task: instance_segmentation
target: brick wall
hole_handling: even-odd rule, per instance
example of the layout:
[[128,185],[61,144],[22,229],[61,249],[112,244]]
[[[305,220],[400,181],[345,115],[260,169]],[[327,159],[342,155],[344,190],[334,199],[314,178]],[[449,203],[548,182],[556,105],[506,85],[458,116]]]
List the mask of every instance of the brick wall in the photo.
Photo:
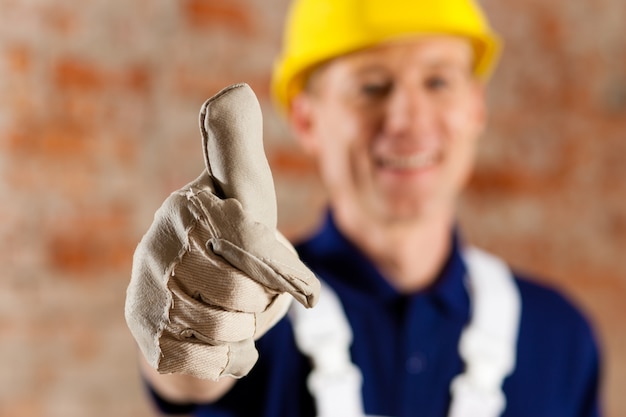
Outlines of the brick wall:
[[[292,237],[306,232],[315,222],[324,200],[311,163],[301,155],[268,98],[269,69],[279,44],[286,0],[214,0],[146,1],[0,0],[0,262],[3,266],[0,295],[0,416],[147,416],[151,414],[137,378],[134,347],[123,320],[124,291],[129,279],[132,251],[161,201],[174,189],[194,178],[202,167],[196,114],[203,100],[230,83],[246,80],[259,95],[265,116],[266,147],[277,181],[281,228]],[[483,1],[508,45],[490,89],[491,121],[479,158],[480,165],[462,204],[461,221],[469,238],[561,288],[583,307],[595,325],[605,351],[607,416],[626,416],[626,402],[619,392],[626,383],[626,334],[620,321],[626,316],[626,264],[621,257],[626,244],[626,40],[623,27],[626,5],[622,0],[543,1],[539,0]]]

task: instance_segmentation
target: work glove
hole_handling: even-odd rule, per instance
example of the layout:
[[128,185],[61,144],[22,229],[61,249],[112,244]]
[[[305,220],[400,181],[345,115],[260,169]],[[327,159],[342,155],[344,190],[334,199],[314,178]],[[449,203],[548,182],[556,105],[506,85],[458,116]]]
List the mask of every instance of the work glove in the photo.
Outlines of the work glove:
[[253,343],[285,314],[293,297],[308,308],[314,305],[319,292],[319,283],[315,276],[299,259],[293,248],[277,230],[276,198],[270,169],[263,151],[261,110],[253,91],[245,84],[237,84],[226,88],[205,102],[200,113],[200,125],[206,169],[196,180],[170,195],[156,213],[152,224],[135,251],[131,279],[127,292],[125,311],[126,321],[145,358],[160,373],[183,373],[205,379],[216,379],[226,375],[241,377],[248,373],[259,356]]

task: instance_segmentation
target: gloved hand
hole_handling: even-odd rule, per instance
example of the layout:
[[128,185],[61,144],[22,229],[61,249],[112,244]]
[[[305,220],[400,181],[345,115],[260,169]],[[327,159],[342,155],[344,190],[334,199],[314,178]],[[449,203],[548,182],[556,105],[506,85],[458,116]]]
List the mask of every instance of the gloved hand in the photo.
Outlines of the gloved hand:
[[207,101],[201,109],[200,120],[206,169],[199,178],[169,196],[155,215],[153,223],[139,244],[134,255],[131,281],[127,291],[125,313],[127,324],[148,362],[161,373],[179,372],[206,379],[216,379],[225,375],[240,377],[248,373],[259,356],[253,343],[286,313],[292,297],[307,307],[314,306],[319,292],[319,283],[313,274],[298,258],[293,248],[276,229],[276,200],[270,169],[264,154],[262,142],[262,119],[260,107],[252,90],[246,84],[238,84],[225,89]]

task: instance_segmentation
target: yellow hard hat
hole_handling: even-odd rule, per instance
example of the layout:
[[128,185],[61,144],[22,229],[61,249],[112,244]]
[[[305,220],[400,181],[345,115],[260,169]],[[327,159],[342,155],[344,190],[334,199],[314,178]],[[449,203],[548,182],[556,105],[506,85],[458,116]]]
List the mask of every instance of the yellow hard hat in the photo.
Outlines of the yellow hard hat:
[[478,5],[471,0],[295,0],[291,6],[285,28],[283,50],[275,64],[272,82],[272,92],[277,103],[285,110],[290,101],[303,87],[307,77],[313,68],[329,59],[392,39],[411,35],[444,34],[464,36],[473,41],[475,52],[475,74],[482,78],[487,78],[496,61],[500,47],[499,37],[492,30]]

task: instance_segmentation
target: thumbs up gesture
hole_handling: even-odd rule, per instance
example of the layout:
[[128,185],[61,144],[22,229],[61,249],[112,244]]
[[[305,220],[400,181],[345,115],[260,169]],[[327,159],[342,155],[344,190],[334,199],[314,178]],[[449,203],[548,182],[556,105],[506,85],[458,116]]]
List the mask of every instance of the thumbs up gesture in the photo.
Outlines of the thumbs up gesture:
[[196,180],[170,195],[156,213],[152,224],[135,251],[131,279],[127,292],[125,311],[126,321],[147,362],[161,373],[183,373],[205,379],[216,379],[226,375],[241,377],[248,373],[259,356],[253,343],[285,314],[293,297],[308,308],[314,305],[319,292],[319,283],[312,272],[300,261],[293,248],[276,229],[276,201],[271,172],[263,151],[261,109],[252,90],[246,84],[238,84],[226,88],[203,104],[200,114],[200,125],[206,168]]

